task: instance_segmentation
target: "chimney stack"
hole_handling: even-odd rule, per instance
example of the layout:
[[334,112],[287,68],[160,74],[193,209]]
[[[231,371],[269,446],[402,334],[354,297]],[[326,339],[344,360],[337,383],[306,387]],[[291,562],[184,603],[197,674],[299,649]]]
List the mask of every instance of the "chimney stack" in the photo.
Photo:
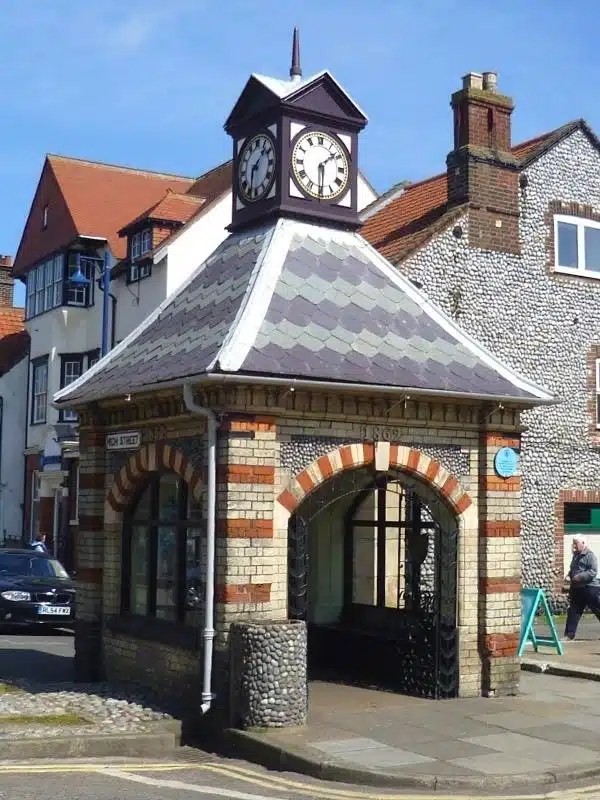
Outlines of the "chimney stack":
[[13,308],[13,300],[14,280],[12,276],[12,257],[8,255],[0,255],[0,308]]
[[498,92],[498,73],[489,71],[481,73],[471,72],[462,77],[462,88],[452,95],[451,102],[454,118],[454,148],[447,158],[448,201],[450,205],[469,204],[469,239],[471,245],[485,249],[516,253],[520,252],[518,205],[518,162],[511,150],[511,117],[514,106],[512,99]]

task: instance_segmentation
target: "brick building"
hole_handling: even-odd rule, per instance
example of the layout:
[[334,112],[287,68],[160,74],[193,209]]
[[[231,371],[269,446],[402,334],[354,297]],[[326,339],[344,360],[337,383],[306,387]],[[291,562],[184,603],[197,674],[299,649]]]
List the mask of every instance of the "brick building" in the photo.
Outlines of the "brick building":
[[577,120],[534,139],[514,145],[511,134],[512,100],[499,92],[495,73],[472,73],[463,78],[464,87],[451,96],[455,138],[445,172],[421,182],[396,187],[363,212],[363,235],[427,296],[506,363],[549,389],[558,403],[524,413],[522,441],[523,489],[522,538],[522,580],[525,585],[544,588],[552,595],[555,607],[564,607],[563,580],[568,564],[571,537],[574,532],[586,532],[594,549],[600,547],[599,436],[600,361],[598,300],[600,268],[600,144],[584,120]]
[[[437,308],[357,233],[358,137],[367,120],[362,111],[327,71],[303,80],[296,62],[288,82],[252,75],[225,126],[233,141],[233,215],[230,234],[177,292],[105,358],[54,397],[58,408],[75,408],[80,418],[81,444],[78,628],[76,634],[76,667],[80,675],[135,679],[186,699],[189,713],[228,706],[238,724],[284,724],[303,720],[307,661],[311,669],[356,673],[406,692],[438,698],[514,692],[518,685],[520,472],[514,455],[520,440],[522,410],[552,401],[550,395],[498,361]],[[240,696],[250,684],[264,703]],[[277,686],[267,693],[261,689],[267,674]],[[239,670],[255,670],[244,683]]]

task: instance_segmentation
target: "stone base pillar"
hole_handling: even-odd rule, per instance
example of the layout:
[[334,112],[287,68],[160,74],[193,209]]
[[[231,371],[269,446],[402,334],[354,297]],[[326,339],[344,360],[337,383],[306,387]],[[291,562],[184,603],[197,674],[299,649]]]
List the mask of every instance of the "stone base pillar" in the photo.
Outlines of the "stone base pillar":
[[103,679],[101,622],[78,620],[75,626],[75,647],[74,670],[75,680],[82,682],[94,682]]
[[236,727],[246,728],[259,727],[282,727],[302,725],[306,723],[308,702],[307,689],[307,632],[305,623],[300,621],[258,622],[245,621],[232,623],[230,630],[230,702],[231,724]]

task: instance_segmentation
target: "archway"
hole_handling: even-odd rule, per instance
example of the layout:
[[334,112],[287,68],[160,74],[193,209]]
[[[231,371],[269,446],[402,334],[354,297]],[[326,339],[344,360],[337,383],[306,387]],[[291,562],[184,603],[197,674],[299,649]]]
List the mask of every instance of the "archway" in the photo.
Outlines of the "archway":
[[106,497],[107,502],[111,509],[118,514],[122,514],[129,505],[135,492],[141,481],[151,473],[163,469],[171,470],[185,480],[195,498],[200,500],[202,493],[202,477],[200,473],[180,450],[163,443],[156,443],[143,446],[129,457],[127,461],[116,474],[111,487]]
[[[458,619],[458,547],[461,516],[472,503],[455,478],[419,451],[395,447],[404,451],[403,465],[394,464],[387,444],[385,461],[378,459],[375,447],[353,445],[353,454],[363,463],[351,464],[337,452],[329,453],[298,476],[280,501],[291,512],[288,523],[288,613],[291,618],[305,619],[309,630],[309,665],[315,673],[357,679],[414,695],[438,698],[458,696],[459,682]],[[295,501],[291,509],[290,494]]]

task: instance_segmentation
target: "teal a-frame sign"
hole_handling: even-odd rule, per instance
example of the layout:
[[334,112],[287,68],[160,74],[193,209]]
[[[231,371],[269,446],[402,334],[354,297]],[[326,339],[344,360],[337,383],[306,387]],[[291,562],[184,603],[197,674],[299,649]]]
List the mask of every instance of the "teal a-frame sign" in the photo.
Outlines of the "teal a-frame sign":
[[[555,648],[559,655],[563,656],[563,646],[559,639],[551,612],[549,608],[545,594],[542,589],[528,588],[521,590],[521,635],[517,656],[522,657],[527,641],[531,642],[537,653],[539,644]],[[536,635],[535,630],[536,613],[541,608],[546,623],[550,629],[550,637],[540,637]]]

